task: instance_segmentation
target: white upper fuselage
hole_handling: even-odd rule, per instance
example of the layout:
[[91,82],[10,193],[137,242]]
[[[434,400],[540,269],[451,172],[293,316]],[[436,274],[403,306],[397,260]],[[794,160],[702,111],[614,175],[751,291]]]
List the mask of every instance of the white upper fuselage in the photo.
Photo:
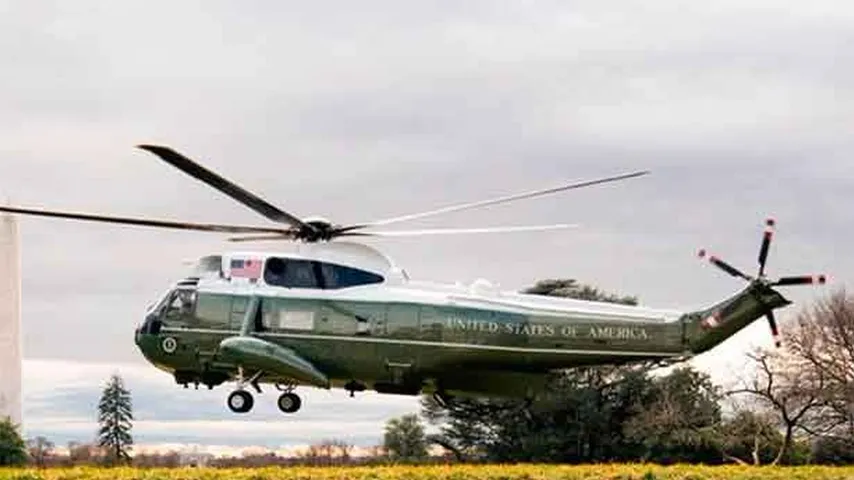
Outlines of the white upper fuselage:
[[[404,270],[397,267],[387,256],[368,246],[354,243],[332,242],[334,243],[302,245],[299,252],[232,252],[209,257],[207,269],[196,270],[195,276],[200,276],[197,289],[211,293],[250,294],[271,297],[367,302],[416,304],[486,310],[541,316],[576,317],[607,321],[669,322],[678,319],[684,312],[599,302],[594,302],[506,291],[502,291],[484,280],[478,280],[469,285],[436,283],[410,280]],[[263,277],[253,280],[231,276],[230,261],[250,259],[265,261],[270,257],[318,261],[357,268],[383,276],[383,282],[337,289],[291,288],[268,284]]]

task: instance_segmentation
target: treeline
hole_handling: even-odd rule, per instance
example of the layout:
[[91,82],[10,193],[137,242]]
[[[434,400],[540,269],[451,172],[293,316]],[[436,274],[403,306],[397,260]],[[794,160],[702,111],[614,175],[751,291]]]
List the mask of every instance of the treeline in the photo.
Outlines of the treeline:
[[[135,453],[124,464],[141,468],[165,468],[191,466],[223,467],[310,466],[373,465],[399,463],[399,459],[392,459],[388,451],[381,446],[374,447],[366,454],[353,456],[354,446],[341,440],[331,439],[322,441],[294,455],[288,456],[279,455],[272,451],[229,456],[215,456],[204,452],[186,451],[167,451],[151,453]],[[73,442],[69,444],[60,452],[53,443],[43,437],[38,437],[27,442],[26,459],[14,464],[19,465],[28,465],[41,468],[88,466],[112,466],[117,464],[111,452],[95,443],[87,444]],[[425,454],[418,459],[417,463],[445,462],[446,458],[442,455],[430,456]]]

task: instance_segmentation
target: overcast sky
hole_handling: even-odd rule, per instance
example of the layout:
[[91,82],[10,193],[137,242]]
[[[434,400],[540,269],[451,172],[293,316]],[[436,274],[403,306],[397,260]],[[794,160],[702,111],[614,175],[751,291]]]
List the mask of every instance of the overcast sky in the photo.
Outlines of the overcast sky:
[[[636,295],[649,306],[691,308],[707,305],[742,287],[742,283],[695,259],[696,249],[706,247],[753,273],[763,220],[769,214],[779,219],[779,231],[769,259],[769,274],[829,273],[835,287],[854,281],[854,264],[848,254],[852,234],[854,64],[854,6],[845,1],[598,2],[594,1],[340,2],[105,1],[0,2],[0,195],[19,205],[200,221],[267,224],[258,215],[134,147],[138,143],[169,144],[298,216],[320,215],[342,223],[366,221],[555,184],[642,169],[653,171],[648,177],[475,212],[462,212],[399,226],[420,227],[580,223],[579,229],[558,232],[373,241],[417,279],[470,282],[482,277],[517,290],[545,277],[572,277],[618,293]],[[234,432],[223,403],[227,388],[204,395],[213,405],[189,416],[175,406],[195,395],[171,384],[168,376],[145,366],[131,339],[145,307],[187,269],[183,262],[230,247],[220,235],[23,218],[24,354],[29,361],[54,368],[26,369],[25,383],[33,385],[35,373],[87,372],[72,392],[42,390],[27,389],[26,422],[50,434],[50,410],[64,411],[64,394],[96,392],[107,373],[96,365],[124,365],[147,390],[137,403],[150,420],[180,428],[188,442],[217,431]],[[351,429],[374,435],[385,419],[416,404],[400,399],[377,417],[378,399],[365,397],[357,405],[344,397],[339,407],[369,418]],[[768,344],[768,327],[759,321],[715,351],[703,366],[740,353],[749,342]],[[827,289],[799,288],[785,290],[798,304],[779,315],[783,321]],[[336,407],[307,404],[301,439],[312,438],[312,424]],[[168,427],[146,437],[156,443]],[[94,427],[79,427],[80,436],[90,436]],[[204,428],[188,422],[213,422]]]

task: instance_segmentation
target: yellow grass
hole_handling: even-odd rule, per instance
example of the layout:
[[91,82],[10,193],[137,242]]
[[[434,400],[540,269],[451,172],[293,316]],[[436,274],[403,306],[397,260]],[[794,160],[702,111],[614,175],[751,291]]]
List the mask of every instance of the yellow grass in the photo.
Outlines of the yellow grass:
[[350,467],[277,467],[250,469],[179,468],[173,469],[98,468],[86,467],[46,469],[0,469],[0,480],[106,480],[110,479],[125,480],[137,479],[158,480],[209,480],[220,479],[251,480],[274,479],[303,480],[315,479],[330,480],[358,479],[371,480],[507,480],[514,479],[537,480],[629,480],[633,479],[702,480],[720,479],[725,480],[750,480],[802,479],[806,480],[849,479],[854,480],[854,467],[759,467],[729,466],[709,467],[680,465],[667,467],[652,465],[616,464],[581,466],[523,465],[500,465],[478,466],[466,465],[426,466]]

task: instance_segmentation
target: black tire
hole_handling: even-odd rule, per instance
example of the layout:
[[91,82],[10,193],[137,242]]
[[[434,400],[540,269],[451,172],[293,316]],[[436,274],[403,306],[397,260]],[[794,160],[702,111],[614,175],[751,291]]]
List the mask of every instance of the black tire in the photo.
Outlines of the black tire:
[[279,396],[277,401],[277,405],[280,410],[285,413],[293,413],[299,410],[301,406],[301,400],[299,396],[293,393],[285,393]]
[[247,413],[252,409],[254,402],[252,395],[248,392],[244,390],[237,390],[230,394],[227,399],[227,405],[232,412],[237,413]]

